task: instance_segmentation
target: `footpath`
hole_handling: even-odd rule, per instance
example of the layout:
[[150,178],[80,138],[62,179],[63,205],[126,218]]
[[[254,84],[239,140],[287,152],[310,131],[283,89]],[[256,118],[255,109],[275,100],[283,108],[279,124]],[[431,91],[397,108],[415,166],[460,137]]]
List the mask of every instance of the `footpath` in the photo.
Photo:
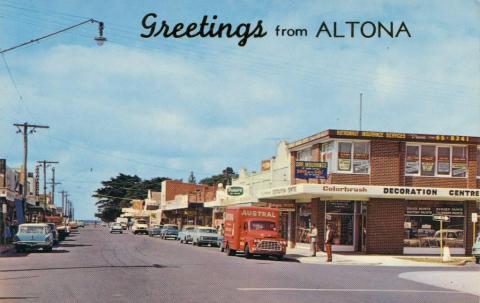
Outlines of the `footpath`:
[[326,262],[327,258],[326,253],[321,251],[317,252],[317,257],[312,257],[310,249],[300,248],[288,248],[285,257],[287,259],[294,260],[301,263],[314,264],[352,265],[391,266],[433,267],[451,267],[462,266],[470,262],[474,262],[474,258],[470,257],[452,257],[450,262],[442,262],[442,259],[438,256],[416,256],[394,255],[379,255],[344,253],[333,253],[333,263]]

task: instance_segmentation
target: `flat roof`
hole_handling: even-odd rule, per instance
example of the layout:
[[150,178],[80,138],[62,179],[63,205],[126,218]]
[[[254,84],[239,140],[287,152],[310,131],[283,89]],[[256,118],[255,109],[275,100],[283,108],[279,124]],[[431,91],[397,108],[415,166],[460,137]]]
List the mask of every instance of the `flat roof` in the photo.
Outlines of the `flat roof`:
[[422,134],[412,133],[402,133],[392,132],[370,131],[347,130],[330,129],[323,131],[288,144],[288,149],[293,149],[313,141],[331,138],[346,139],[360,139],[398,141],[426,142],[433,143],[446,143],[469,144],[480,144],[480,137],[467,136],[463,135]]

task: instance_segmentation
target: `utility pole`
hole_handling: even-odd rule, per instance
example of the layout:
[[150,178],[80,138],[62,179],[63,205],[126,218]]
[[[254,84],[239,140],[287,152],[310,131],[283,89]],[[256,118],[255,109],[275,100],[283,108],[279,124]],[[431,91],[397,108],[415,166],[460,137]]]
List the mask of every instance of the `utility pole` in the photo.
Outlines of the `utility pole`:
[[51,203],[53,206],[55,203],[55,186],[62,184],[59,182],[55,182],[55,167],[52,167],[52,181],[48,183],[51,184],[52,188]]
[[23,167],[24,172],[23,176],[22,199],[22,203],[23,215],[26,219],[26,207],[27,185],[27,180],[28,172],[27,168],[28,148],[28,134],[34,134],[36,128],[50,128],[48,126],[29,124],[26,122],[22,124],[18,123],[13,124],[18,128],[17,133],[23,133],[24,148]]
[[62,203],[62,214],[64,217],[65,211],[65,197],[66,193],[68,195],[66,191],[62,190],[63,191],[60,191]]
[[[60,162],[56,161],[51,161],[44,160],[40,161],[36,161],[43,167],[43,179],[44,187],[43,185],[44,197],[46,203],[47,188],[46,175],[46,168],[47,168],[49,164],[57,164]],[[54,171],[54,169],[51,170]]]

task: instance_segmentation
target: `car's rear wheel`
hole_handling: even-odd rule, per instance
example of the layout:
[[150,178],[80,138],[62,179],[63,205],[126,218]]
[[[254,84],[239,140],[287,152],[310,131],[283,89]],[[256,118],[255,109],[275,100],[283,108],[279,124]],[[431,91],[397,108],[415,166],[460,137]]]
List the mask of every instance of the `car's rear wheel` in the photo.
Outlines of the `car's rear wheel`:
[[50,246],[48,247],[43,248],[44,251],[47,252],[51,252],[52,251],[52,247]]
[[26,251],[25,250],[25,248],[20,246],[16,246],[18,247],[15,247],[16,252],[19,253]]

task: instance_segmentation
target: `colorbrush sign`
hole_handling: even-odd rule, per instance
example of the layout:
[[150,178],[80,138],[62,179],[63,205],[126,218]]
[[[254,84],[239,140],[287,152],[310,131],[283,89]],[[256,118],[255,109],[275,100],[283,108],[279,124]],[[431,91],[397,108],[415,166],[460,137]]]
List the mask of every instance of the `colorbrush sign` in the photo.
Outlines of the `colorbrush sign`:
[[439,188],[429,187],[408,187],[386,186],[339,185],[323,184],[299,184],[290,186],[275,188],[263,191],[259,194],[259,199],[267,199],[271,198],[282,199],[310,198],[341,199],[343,198],[365,200],[369,198],[395,198],[415,200],[466,200],[475,200],[480,201],[480,189]]

